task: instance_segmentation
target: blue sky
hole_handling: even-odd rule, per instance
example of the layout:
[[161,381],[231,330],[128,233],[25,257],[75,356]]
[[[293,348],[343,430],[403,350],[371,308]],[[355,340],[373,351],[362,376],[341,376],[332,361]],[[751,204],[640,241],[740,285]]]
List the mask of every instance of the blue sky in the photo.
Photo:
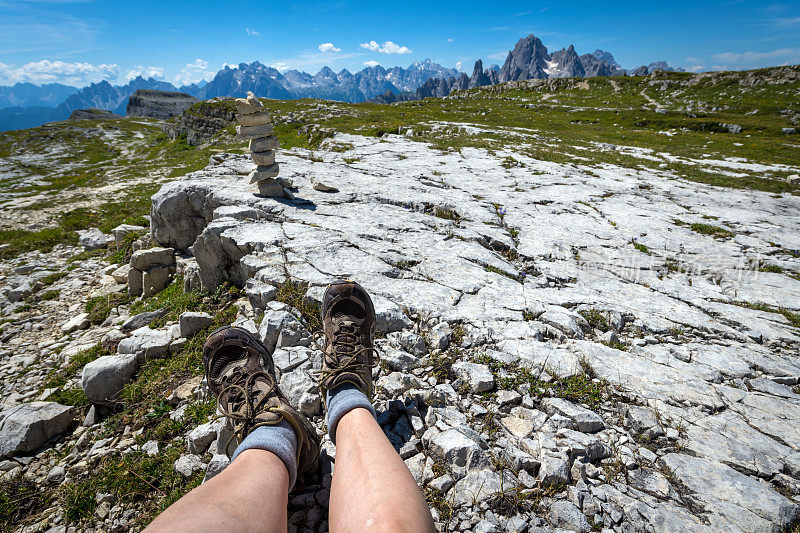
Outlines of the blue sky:
[[711,2],[675,0],[671,2],[524,1],[494,2],[477,1],[443,2],[408,0],[401,2],[340,0],[291,2],[257,1],[218,2],[208,1],[136,2],[80,0],[0,0],[0,84],[7,85],[19,81],[68,83],[80,86],[104,79],[119,84],[141,72],[178,84],[210,79],[223,65],[256,60],[279,69],[296,68],[314,73],[323,65],[355,71],[375,62],[387,67],[429,58],[450,68],[461,64],[468,72],[477,58],[499,65],[519,38],[533,32],[552,50],[574,44],[579,54],[600,48],[611,52],[624,67],[634,67],[659,59],[690,70],[737,69],[800,63],[800,1],[776,3],[736,0]]

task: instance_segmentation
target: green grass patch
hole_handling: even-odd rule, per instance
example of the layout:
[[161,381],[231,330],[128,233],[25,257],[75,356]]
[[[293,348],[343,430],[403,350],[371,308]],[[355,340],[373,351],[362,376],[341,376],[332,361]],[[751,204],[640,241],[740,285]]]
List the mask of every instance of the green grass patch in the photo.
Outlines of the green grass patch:
[[595,309],[584,310],[578,311],[579,314],[584,317],[592,328],[605,332],[612,329],[606,316],[602,311]]
[[84,305],[84,311],[89,314],[88,319],[93,324],[100,324],[106,320],[110,315],[112,310],[131,301],[131,297],[126,293],[110,293],[107,295],[95,296],[86,301]]
[[728,238],[732,238],[735,234],[731,231],[721,227],[702,223],[692,223],[689,228],[695,232],[700,234],[709,235],[716,238],[720,238],[724,239]]
[[454,209],[446,207],[436,207],[433,211],[433,215],[440,218],[457,222],[461,220],[461,217]]
[[59,295],[60,295],[60,291],[56,289],[51,289],[46,291],[45,291],[38,295],[38,299],[42,301],[48,301],[58,299]]
[[636,249],[641,252],[649,255],[650,254],[650,250],[647,246],[643,244],[638,242],[635,239],[631,241],[631,243],[634,247]]
[[40,513],[49,507],[54,499],[53,491],[40,486],[20,474],[0,482],[0,531],[11,531],[31,522]]
[[67,276],[67,272],[57,272],[46,275],[38,280],[45,286],[49,286],[63,278]]
[[147,312],[157,311],[163,309],[167,310],[166,314],[152,323],[151,327],[159,327],[168,321],[174,321],[178,319],[181,313],[188,311],[195,311],[202,310],[203,297],[199,291],[185,292],[183,288],[183,276],[177,276],[164,290],[150,297],[136,301],[131,307],[131,315]]
[[125,455],[115,454],[106,458],[83,480],[74,482],[64,487],[62,503],[64,510],[64,515],[69,521],[78,522],[92,517],[97,507],[96,493],[110,493],[116,495],[119,502],[125,505],[138,504],[143,506],[144,513],[136,517],[137,525],[144,526],[170,505],[202,482],[203,472],[197,472],[187,479],[173,468],[174,463],[185,451],[182,446],[167,446],[152,458],[141,452],[133,452]]
[[79,352],[70,358],[70,360],[62,367],[51,370],[41,388],[41,390],[52,388],[62,387],[67,381],[81,371],[85,365],[103,355],[108,355],[101,345],[98,344],[88,349]]
[[800,314],[791,311],[785,308],[775,307],[762,303],[736,302],[728,302],[734,305],[746,308],[766,312],[783,315],[794,327],[800,328]]
[[298,310],[301,314],[309,331],[314,332],[322,329],[321,316],[321,310],[319,304],[305,297],[308,288],[306,284],[296,280],[289,279],[282,284],[278,289],[276,296],[276,300],[284,303]]
[[607,382],[593,380],[593,372],[587,363],[582,363],[582,372],[566,377],[558,377],[555,372],[551,373],[554,378],[550,381],[542,381],[535,373],[528,369],[515,364],[503,363],[483,354],[476,361],[485,364],[489,367],[495,378],[498,389],[517,390],[525,383],[529,386],[531,395],[539,398],[548,397],[557,397],[580,403],[584,403],[593,409],[599,408],[608,386]]

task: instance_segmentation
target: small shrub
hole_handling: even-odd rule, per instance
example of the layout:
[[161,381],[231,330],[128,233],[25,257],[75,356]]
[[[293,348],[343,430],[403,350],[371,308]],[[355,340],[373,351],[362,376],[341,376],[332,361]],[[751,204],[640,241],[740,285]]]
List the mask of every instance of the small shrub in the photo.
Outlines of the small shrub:
[[451,208],[445,207],[436,207],[433,212],[434,216],[440,218],[457,222],[461,220],[461,216],[457,212]]
[[611,328],[607,318],[603,312],[596,309],[590,309],[578,311],[579,314],[584,317],[592,328],[605,332],[610,330]]

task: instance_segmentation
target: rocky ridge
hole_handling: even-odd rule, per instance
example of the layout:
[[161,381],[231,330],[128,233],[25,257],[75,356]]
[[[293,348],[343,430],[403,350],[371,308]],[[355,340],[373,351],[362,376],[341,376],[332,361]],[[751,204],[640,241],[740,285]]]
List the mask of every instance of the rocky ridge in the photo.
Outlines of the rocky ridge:
[[179,114],[200,100],[186,93],[139,89],[129,97],[126,109],[126,116],[155,118],[162,119],[167,119]]

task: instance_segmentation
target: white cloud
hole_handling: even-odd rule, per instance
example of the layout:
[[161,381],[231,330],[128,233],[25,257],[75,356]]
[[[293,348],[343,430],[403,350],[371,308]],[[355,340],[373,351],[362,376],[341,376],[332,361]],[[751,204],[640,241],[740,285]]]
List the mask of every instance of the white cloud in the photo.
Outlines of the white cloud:
[[756,66],[764,66],[775,65],[778,61],[782,64],[789,64],[800,63],[800,48],[783,48],[765,52],[758,52],[748,51],[740,53],[738,52],[725,52],[711,56],[715,60],[726,63],[725,68],[730,65],[735,67]]
[[405,46],[398,45],[391,41],[386,41],[380,46],[376,41],[372,40],[372,41],[360,44],[361,48],[376,52],[388,54],[409,54],[413,51]]
[[369,67],[375,67],[381,64],[377,61],[374,60],[364,61],[363,65]]
[[453,38],[449,38],[448,37],[447,42],[453,42],[454,40]]
[[282,72],[284,71],[289,70],[289,65],[285,62],[278,61],[271,64],[270,66]]
[[456,64],[456,70],[461,71],[463,71],[463,62],[459,61]]
[[162,67],[146,66],[148,67],[141,66],[137,66],[133,68],[133,70],[129,71],[126,77],[128,80],[132,80],[139,76],[141,76],[146,79],[151,78],[163,78],[164,74],[164,68]]
[[30,62],[20,67],[16,67],[0,63],[0,82],[14,83],[19,82],[28,82],[40,84],[51,83],[84,84],[106,80],[115,80],[120,72],[117,64],[104,64],[96,65],[78,62],[73,63],[58,61],[41,60],[36,62]]
[[704,65],[695,65],[687,68],[688,72],[701,72],[707,69]]
[[246,28],[246,31],[247,35],[252,36],[259,36],[262,35],[258,32],[250,28]]
[[199,58],[194,61],[195,62],[188,63],[181,70],[175,78],[176,82],[183,85],[187,85],[192,83],[196,83],[202,80],[210,81],[215,75],[217,73],[207,70],[209,62]]
[[323,53],[328,52],[341,52],[341,48],[337,48],[333,43],[329,42],[325,43],[323,43],[318,46],[319,51]]

